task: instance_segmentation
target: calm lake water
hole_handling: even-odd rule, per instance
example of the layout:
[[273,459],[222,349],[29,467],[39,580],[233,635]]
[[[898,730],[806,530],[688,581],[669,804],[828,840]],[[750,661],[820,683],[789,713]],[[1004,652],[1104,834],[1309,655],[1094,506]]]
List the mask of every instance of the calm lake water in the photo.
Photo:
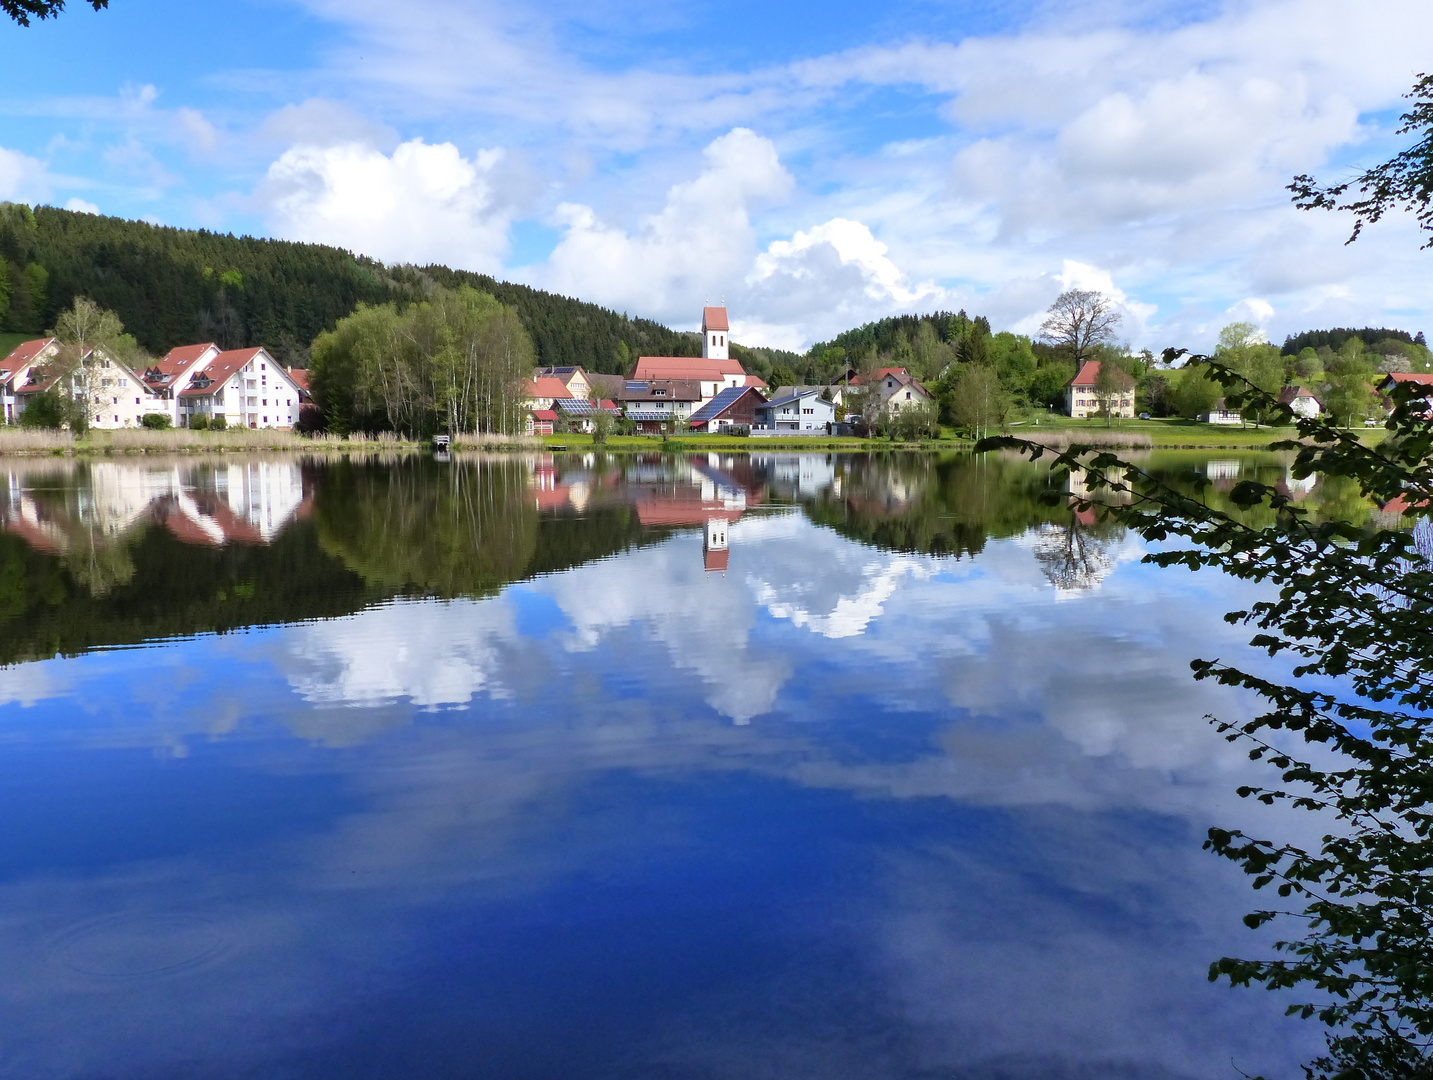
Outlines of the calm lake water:
[[[0,465],[0,785],[0,1077],[980,1078],[1018,1080],[1288,1076],[1321,1045],[1316,1026],[1283,1017],[1279,998],[1207,983],[1209,961],[1262,947],[1238,918],[1256,903],[1241,873],[1199,849],[1210,824],[1285,829],[1232,794],[1263,769],[1220,740],[1202,717],[1247,715],[1253,703],[1189,678],[1192,657],[1243,658],[1249,632],[1221,620],[1248,595],[1225,578],[1142,566],[1139,540],[1041,501],[1045,472],[1013,458],[791,455],[590,458],[564,455],[481,460],[16,462]],[[1242,475],[1282,476],[1277,460],[1182,457],[1159,466],[1211,477],[1216,495]]]

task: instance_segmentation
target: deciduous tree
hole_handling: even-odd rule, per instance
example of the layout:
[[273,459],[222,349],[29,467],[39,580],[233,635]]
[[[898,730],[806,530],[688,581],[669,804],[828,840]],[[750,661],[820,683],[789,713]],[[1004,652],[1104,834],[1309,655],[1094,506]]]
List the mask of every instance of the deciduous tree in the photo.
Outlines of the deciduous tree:
[[1098,346],[1113,343],[1121,317],[1110,299],[1099,292],[1084,290],[1068,290],[1060,294],[1049,309],[1039,332],[1040,339],[1062,350],[1077,364],[1085,361]]

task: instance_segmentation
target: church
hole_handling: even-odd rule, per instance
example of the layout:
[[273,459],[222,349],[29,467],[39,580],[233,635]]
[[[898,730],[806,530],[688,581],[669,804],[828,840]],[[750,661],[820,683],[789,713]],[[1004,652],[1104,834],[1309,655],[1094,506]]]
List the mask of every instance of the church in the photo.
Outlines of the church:
[[692,383],[699,388],[699,403],[704,404],[714,398],[724,389],[746,387],[764,387],[765,383],[759,377],[747,374],[740,363],[729,357],[729,322],[726,308],[708,306],[703,308],[702,327],[702,357],[674,357],[640,356],[630,378],[634,382],[648,383],[652,382],[681,381]]

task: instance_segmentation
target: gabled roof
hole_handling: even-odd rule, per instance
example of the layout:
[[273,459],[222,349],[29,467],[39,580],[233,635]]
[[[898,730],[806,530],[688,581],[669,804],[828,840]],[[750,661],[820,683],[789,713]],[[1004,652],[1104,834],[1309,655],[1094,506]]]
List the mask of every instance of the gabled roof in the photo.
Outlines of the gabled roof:
[[[784,397],[776,397],[764,406],[772,408],[813,397],[821,401],[820,395],[823,388],[814,388],[800,389]],[[828,405],[833,404],[827,400]]]
[[[179,394],[183,397],[207,396],[219,389],[232,375],[261,354],[268,356],[265,349],[259,347],[221,352],[199,373],[195,376],[194,381]],[[282,369],[275,364],[273,369],[282,373]]]
[[1093,387],[1098,377],[1101,365],[1101,361],[1086,361],[1080,367],[1077,373],[1066,386],[1074,387]]
[[553,376],[539,376],[524,382],[522,390],[525,397],[533,399],[544,398],[572,398],[573,396],[563,381]]
[[716,330],[729,332],[727,309],[723,306],[714,307],[708,306],[703,308],[703,316],[702,327],[704,331]]
[[649,381],[643,380],[630,380],[626,382],[620,395],[620,401],[650,401],[654,400],[686,402],[700,401],[702,397],[700,379],[654,379]]
[[554,402],[555,407],[568,414],[585,416],[594,414],[599,411],[612,412],[618,411],[614,403],[609,400],[603,400],[598,404],[586,399],[567,398],[558,400]]
[[531,414],[536,420],[552,421],[556,421],[556,411],[552,409],[543,409],[539,410],[533,410]]
[[765,398],[755,388],[742,386],[725,388],[688,418],[688,422],[692,427],[716,419],[733,407],[743,398],[749,394],[755,394],[760,404],[765,404]]
[[[879,382],[888,376],[895,376],[898,381],[906,382],[914,381],[906,368],[902,367],[882,367],[873,373],[874,380]],[[862,385],[863,379],[861,375],[857,374],[849,378],[850,385]]]
[[1386,378],[1395,383],[1415,383],[1425,385],[1433,385],[1433,373],[1390,373]]
[[304,397],[311,398],[312,394],[308,370],[291,368],[286,371],[289,378]]
[[158,378],[153,378],[149,381],[169,383],[186,372],[197,362],[211,352],[215,355],[219,354],[218,346],[211,342],[176,347],[172,349],[156,362],[150,370],[158,373]]
[[732,359],[721,360],[698,357],[665,357],[643,356],[638,359],[633,375],[633,380],[692,379],[707,381],[725,381],[727,376],[738,375],[745,378],[747,374],[739,361]]
[[13,372],[26,364],[31,363],[49,346],[57,341],[53,336],[24,342],[17,346],[0,364],[0,368]]
[[1298,398],[1307,398],[1317,401],[1316,397],[1307,387],[1290,385],[1282,388],[1279,397],[1279,401],[1284,404],[1290,404]]
[[767,385],[761,377],[751,374],[747,374],[745,386],[761,389],[766,389]]

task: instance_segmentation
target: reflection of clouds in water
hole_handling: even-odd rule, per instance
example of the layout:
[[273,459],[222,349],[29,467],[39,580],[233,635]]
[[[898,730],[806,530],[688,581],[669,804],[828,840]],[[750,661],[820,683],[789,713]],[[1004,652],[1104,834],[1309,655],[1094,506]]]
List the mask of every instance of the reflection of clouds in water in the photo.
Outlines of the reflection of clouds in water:
[[[733,577],[707,575],[703,567],[699,537],[687,535],[617,560],[604,561],[536,582],[532,588],[547,592],[561,608],[574,628],[563,640],[574,653],[593,649],[615,631],[636,624],[665,646],[674,665],[698,675],[702,698],[719,713],[741,724],[769,711],[792,671],[787,657],[759,653],[749,641],[756,614],[749,597]],[[677,685],[673,692],[684,695],[696,689]],[[733,543],[740,543],[734,528]]]
[[26,708],[33,707],[36,703],[55,698],[69,691],[69,681],[53,662],[45,661],[14,666],[6,668],[0,667],[0,705],[18,704]]
[[481,691],[497,692],[494,674],[499,665],[493,641],[513,635],[510,609],[504,603],[456,601],[389,604],[349,617],[301,625],[287,630],[289,678],[294,688],[307,702],[322,705],[378,706],[405,699],[422,708],[464,704]]
[[[1020,1077],[1209,1075],[1237,1052],[1241,1067],[1262,1068],[1237,1026],[1264,998],[1231,995],[1227,1014],[1197,985],[1209,957],[1240,947],[1192,930],[1181,954],[1164,954],[1143,938],[1190,927],[1235,927],[1246,896],[1197,851],[1198,827],[1235,814],[1235,776],[1258,770],[1198,719],[1241,707],[1230,693],[1190,681],[1188,657],[1236,649],[1246,633],[1221,623],[1238,587],[1221,579],[1123,565],[1081,604],[1056,604],[1026,542],[993,542],[977,560],[932,560],[875,552],[791,516],[742,522],[729,577],[706,576],[694,534],[526,584],[554,601],[568,620],[546,637],[520,638],[507,600],[391,604],[350,618],[183,646],[201,669],[216,656],[252,666],[275,655],[285,684],[253,684],[255,710],[269,710],[305,736],[352,749],[291,760],[336,772],[353,802],[308,834],[289,831],[260,851],[266,874],[250,879],[226,849],[92,873],[82,885],[51,876],[0,885],[0,1028],[25,1034],[0,1051],[2,1070],[27,1075],[94,1073],[123,1058],[139,1075],[226,1047],[230,1062],[270,1064],[313,1035],[286,1018],[367,1017],[363,973],[410,962],[405,948],[431,907],[456,897],[476,911],[492,898],[521,901],[576,873],[600,882],[626,859],[657,865],[692,838],[687,825],[655,803],[624,809],[614,776],[674,787],[767,778],[778,788],[854,793],[864,809],[895,799],[905,812],[942,814],[940,840],[847,841],[881,850],[796,912],[860,955],[844,975],[791,988],[755,980],[731,997],[651,1019],[652,1052],[669,1073],[706,1063],[714,1074],[755,1075],[779,1061],[787,1077],[943,1073]],[[204,911],[225,944],[221,967],[148,981],[139,993],[96,987],[47,945],[113,911]],[[955,828],[970,816],[1040,821],[1024,834],[1047,837],[1035,853]],[[471,712],[413,724],[396,739],[361,739],[442,705],[469,705]],[[832,1001],[859,982],[848,1004],[880,1014],[864,1037]],[[1117,809],[1179,814],[1142,836]],[[844,1032],[838,1054],[809,1037],[824,1027]],[[710,709],[737,720],[775,713],[749,728],[712,723]],[[189,708],[196,731],[214,731],[212,709]]]
[[938,559],[881,552],[850,543],[833,532],[807,525],[798,532],[784,534],[754,530],[748,535],[744,522],[732,528],[732,543],[753,548],[748,583],[755,602],[772,616],[830,639],[859,637],[884,612],[884,607],[907,577],[922,579],[930,576],[941,565]]

